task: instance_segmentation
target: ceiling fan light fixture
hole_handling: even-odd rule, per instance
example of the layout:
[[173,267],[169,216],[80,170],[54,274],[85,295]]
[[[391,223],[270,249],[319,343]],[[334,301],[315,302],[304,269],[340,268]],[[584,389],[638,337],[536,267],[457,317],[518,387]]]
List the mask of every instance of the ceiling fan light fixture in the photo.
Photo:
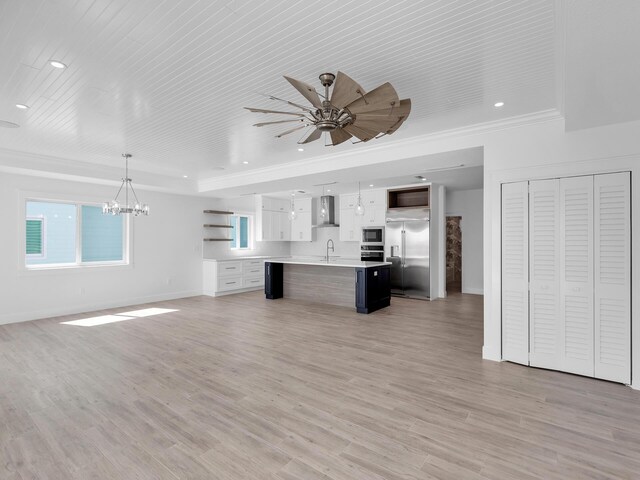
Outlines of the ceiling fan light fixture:
[[297,143],[304,144],[320,139],[323,133],[329,133],[331,142],[326,145],[336,146],[355,136],[360,143],[394,133],[408,117],[411,109],[411,99],[400,100],[394,88],[387,82],[368,93],[352,79],[342,72],[338,72],[336,76],[332,73],[322,73],[319,78],[324,90],[324,95],[319,94],[312,85],[286,76],[284,78],[312,104],[311,108],[272,96],[268,96],[269,99],[282,102],[301,110],[301,112],[290,112],[244,107],[250,111],[256,113],[271,113],[297,116],[296,120],[281,120],[254,124],[254,126],[263,126],[289,122],[301,122],[298,126],[278,134],[277,139],[308,127],[314,128]]

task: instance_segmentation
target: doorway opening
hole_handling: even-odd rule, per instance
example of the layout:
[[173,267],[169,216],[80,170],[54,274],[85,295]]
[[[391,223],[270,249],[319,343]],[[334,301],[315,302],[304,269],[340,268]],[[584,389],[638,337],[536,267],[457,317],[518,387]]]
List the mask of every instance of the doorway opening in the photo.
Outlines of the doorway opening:
[[447,294],[452,293],[461,293],[462,289],[462,247],[461,216],[446,216],[446,288]]

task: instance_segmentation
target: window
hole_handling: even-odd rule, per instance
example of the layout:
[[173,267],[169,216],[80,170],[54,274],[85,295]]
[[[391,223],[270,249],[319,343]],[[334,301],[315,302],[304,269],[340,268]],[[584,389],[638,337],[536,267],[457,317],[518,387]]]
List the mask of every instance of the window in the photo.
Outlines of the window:
[[234,215],[230,217],[231,233],[231,249],[251,249],[251,227],[250,217],[245,215]]
[[26,204],[25,245],[25,263],[27,267],[34,268],[39,266],[43,267],[126,263],[126,219],[122,216],[103,215],[101,207],[69,203],[62,203],[28,200]]

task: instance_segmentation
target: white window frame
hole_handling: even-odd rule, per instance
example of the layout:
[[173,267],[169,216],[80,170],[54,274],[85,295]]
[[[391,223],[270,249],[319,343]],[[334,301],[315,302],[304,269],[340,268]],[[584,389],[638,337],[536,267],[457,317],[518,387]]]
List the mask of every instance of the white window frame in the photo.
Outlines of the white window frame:
[[[102,204],[95,201],[80,201],[61,198],[45,198],[40,196],[26,195],[22,199],[20,230],[21,242],[20,269],[23,271],[44,271],[51,270],[97,268],[102,267],[119,267],[131,265],[131,247],[132,243],[131,226],[129,215],[123,215],[123,237],[122,241],[123,255],[123,260],[108,261],[82,262],[82,247],[81,243],[82,231],[82,206],[88,206],[102,208]],[[26,263],[27,258],[35,258],[26,254],[26,219],[32,217],[27,217],[26,212],[26,207],[28,202],[34,202],[53,203],[73,205],[76,207],[76,224],[75,261],[72,263],[38,264],[30,265]],[[43,247],[43,251],[47,247]],[[44,239],[46,242],[46,235]]]
[[[254,215],[250,213],[236,212],[231,217],[247,217],[248,232],[247,239],[247,247],[241,247],[232,245],[235,242],[230,242],[230,249],[234,251],[239,251],[254,250]],[[239,242],[239,232],[236,232],[236,244],[240,243]]]

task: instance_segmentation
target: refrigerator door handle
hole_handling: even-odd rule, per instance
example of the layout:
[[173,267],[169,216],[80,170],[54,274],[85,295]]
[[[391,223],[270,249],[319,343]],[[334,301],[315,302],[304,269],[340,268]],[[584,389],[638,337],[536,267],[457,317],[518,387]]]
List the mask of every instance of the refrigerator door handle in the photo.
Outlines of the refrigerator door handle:
[[406,249],[406,232],[403,227],[403,229],[401,232],[401,245],[402,243],[401,262],[402,268],[405,268],[406,252],[405,247]]

